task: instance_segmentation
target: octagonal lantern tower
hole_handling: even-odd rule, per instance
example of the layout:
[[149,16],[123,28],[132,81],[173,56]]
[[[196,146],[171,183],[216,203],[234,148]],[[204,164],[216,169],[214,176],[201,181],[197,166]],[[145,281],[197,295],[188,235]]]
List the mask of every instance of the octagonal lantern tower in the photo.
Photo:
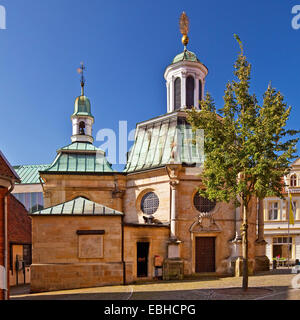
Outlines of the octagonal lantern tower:
[[206,66],[200,62],[195,53],[187,50],[187,45],[189,41],[187,34],[188,34],[188,27],[181,29],[183,35],[182,42],[184,46],[184,51],[176,56],[173,60],[171,65],[167,66],[164,76],[167,88],[167,112],[171,112],[182,109],[195,107],[196,109],[200,109],[200,102],[204,97],[205,79],[208,73],[208,70]]

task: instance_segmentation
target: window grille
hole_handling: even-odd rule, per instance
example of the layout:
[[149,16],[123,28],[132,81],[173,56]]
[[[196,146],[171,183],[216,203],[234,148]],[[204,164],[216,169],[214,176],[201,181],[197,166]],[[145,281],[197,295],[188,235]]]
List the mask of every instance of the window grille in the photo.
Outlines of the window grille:
[[143,196],[141,203],[141,208],[143,212],[144,213],[149,215],[153,214],[158,210],[159,204],[159,199],[155,193],[153,192],[149,192]]
[[194,205],[195,207],[198,211],[203,213],[212,211],[215,207],[216,205],[216,201],[211,201],[208,199],[201,196],[197,193],[196,193],[194,197]]

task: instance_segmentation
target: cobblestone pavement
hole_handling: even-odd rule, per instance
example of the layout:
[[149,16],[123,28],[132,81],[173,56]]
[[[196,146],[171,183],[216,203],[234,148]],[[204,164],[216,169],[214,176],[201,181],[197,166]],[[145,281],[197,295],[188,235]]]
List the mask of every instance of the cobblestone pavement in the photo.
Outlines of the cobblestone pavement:
[[228,278],[205,277],[189,280],[179,281],[142,283],[125,286],[117,286],[82,289],[51,292],[36,294],[29,294],[29,287],[20,287],[11,289],[11,299],[14,300],[250,300],[300,300],[300,289],[293,289],[291,283],[295,275],[288,273],[284,270],[276,270],[276,272],[267,272],[256,275],[249,278],[249,287],[251,288],[246,295],[240,289],[242,282],[242,278],[226,277]]

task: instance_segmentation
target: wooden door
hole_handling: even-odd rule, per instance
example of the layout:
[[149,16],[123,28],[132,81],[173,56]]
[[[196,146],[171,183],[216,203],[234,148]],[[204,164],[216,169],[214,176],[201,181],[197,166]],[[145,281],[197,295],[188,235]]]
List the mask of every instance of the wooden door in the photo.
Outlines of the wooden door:
[[195,269],[196,273],[213,272],[215,272],[215,238],[213,237],[197,237],[196,240],[196,260]]

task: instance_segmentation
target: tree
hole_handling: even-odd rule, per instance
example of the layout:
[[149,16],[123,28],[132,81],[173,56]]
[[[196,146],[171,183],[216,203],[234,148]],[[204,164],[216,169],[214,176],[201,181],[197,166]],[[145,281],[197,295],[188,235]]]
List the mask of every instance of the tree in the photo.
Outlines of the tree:
[[213,100],[208,92],[201,104],[201,112],[194,109],[188,111],[188,119],[194,130],[205,128],[205,160],[202,179],[205,190],[199,190],[201,195],[209,199],[224,202],[234,202],[236,207],[242,206],[243,220],[241,229],[242,233],[243,259],[243,289],[248,290],[248,219],[251,199],[256,198],[262,199],[267,196],[274,195],[282,198],[283,178],[289,171],[289,166],[294,156],[298,139],[292,139],[299,131],[286,129],[286,124],[292,108],[287,106],[281,93],[269,85],[263,97],[263,104],[259,106],[255,95],[249,93],[251,68],[244,54],[243,46],[238,36],[234,35],[240,46],[241,51],[234,65],[235,80],[227,84],[224,97],[224,106],[217,111]]

